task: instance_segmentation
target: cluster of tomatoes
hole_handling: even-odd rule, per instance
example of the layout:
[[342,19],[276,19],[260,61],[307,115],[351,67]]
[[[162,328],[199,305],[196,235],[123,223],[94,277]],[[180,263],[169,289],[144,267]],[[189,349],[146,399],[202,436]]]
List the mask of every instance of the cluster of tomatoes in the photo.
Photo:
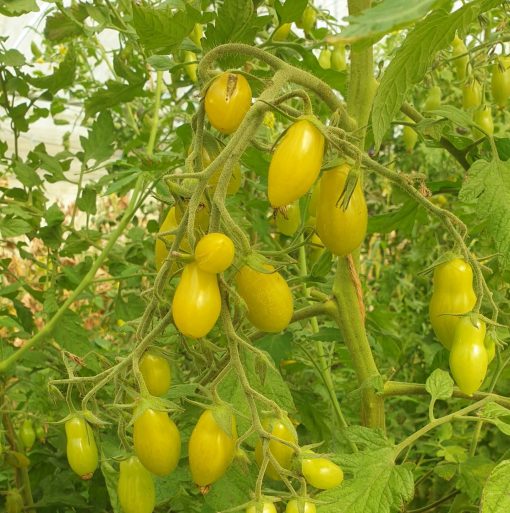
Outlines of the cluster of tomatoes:
[[456,258],[439,265],[434,269],[433,284],[433,293],[430,301],[429,310],[430,320],[434,331],[438,339],[450,352],[450,369],[457,384],[464,393],[471,395],[479,389],[485,378],[488,366],[495,356],[495,342],[493,337],[486,332],[486,324],[477,314],[470,314],[476,303],[476,296],[473,287],[473,274],[471,266],[464,260],[460,258]]
[[[472,72],[469,51],[462,39],[455,35],[452,45],[452,58],[457,80],[462,84],[462,105],[465,110],[472,113],[473,121],[483,132],[477,129],[473,129],[473,135],[478,138],[484,134],[493,135],[494,131],[494,125],[491,106],[485,102],[484,86]],[[492,66],[490,87],[493,103],[503,110],[506,106],[510,97],[510,57],[506,56],[496,57]],[[431,88],[424,105],[424,110],[429,111],[441,108],[441,88],[436,85]],[[409,126],[404,126],[404,143],[408,151],[412,151],[418,139],[417,133]]]

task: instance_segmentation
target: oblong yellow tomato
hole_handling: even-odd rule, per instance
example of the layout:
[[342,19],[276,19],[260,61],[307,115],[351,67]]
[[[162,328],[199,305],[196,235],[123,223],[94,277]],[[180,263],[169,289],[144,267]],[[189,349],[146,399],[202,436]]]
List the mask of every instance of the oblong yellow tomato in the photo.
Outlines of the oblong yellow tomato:
[[[158,237],[155,244],[155,262],[157,271],[160,270],[169,253],[169,249],[162,239],[163,238],[170,246],[175,238],[175,235],[171,234],[169,235],[164,235],[162,238]],[[176,218],[176,211],[175,207],[171,207],[166,216],[165,219],[161,225],[159,231],[162,233],[175,230],[178,226],[178,222]],[[187,251],[190,249],[186,239],[181,242],[181,248]]]
[[291,28],[291,23],[285,23],[281,25],[273,32],[272,40],[275,41],[281,42],[286,40],[290,32]]
[[136,456],[131,456],[130,458],[121,462],[117,490],[120,505],[124,513],[152,513],[155,506],[155,488],[153,478],[149,471],[144,467]]
[[319,489],[330,489],[338,486],[342,483],[344,475],[341,468],[330,460],[322,457],[312,457],[308,458],[303,458],[301,465],[301,471],[307,482],[311,485]]
[[275,208],[283,207],[294,202],[306,193],[312,186],[319,174],[323,159],[325,139],[321,132],[309,121],[305,119],[294,122],[280,140],[271,160],[268,177],[268,195],[271,205]]
[[456,35],[452,43],[453,50],[452,55],[456,71],[456,75],[458,80],[464,80],[466,76],[468,70],[469,62],[469,56],[467,48],[462,40]]
[[346,62],[345,49],[345,45],[342,43],[335,43],[333,51],[331,57],[331,65],[332,69],[339,71],[344,71],[347,67]]
[[344,210],[339,200],[345,185],[350,168],[346,163],[333,169],[324,172],[320,181],[320,194],[317,208],[316,227],[318,235],[323,244],[334,254],[340,256],[345,256],[350,253],[361,244],[366,234],[368,219],[367,207],[359,179],[352,194],[347,208]]
[[472,109],[476,108],[480,106],[482,102],[482,88],[479,82],[475,79],[465,84],[463,88],[463,109]]
[[79,415],[75,415],[65,423],[65,429],[67,441],[66,453],[69,464],[72,470],[84,480],[91,479],[98,465],[98,452],[97,447],[92,429],[86,420]]
[[193,430],[189,441],[188,452],[190,469],[194,483],[200,486],[206,486],[213,483],[223,476],[232,462],[235,454],[235,448],[237,436],[235,417],[231,414],[231,432],[227,434],[224,430],[216,421],[212,410],[206,410],[202,414]]
[[185,69],[186,73],[192,82],[197,83],[197,72],[198,66],[197,62],[197,57],[195,53],[191,51],[184,51],[184,55]]
[[506,63],[504,58],[503,60],[494,64],[492,70],[491,85],[492,95],[496,104],[500,107],[505,107],[510,97],[510,63]]
[[148,351],[141,357],[139,364],[139,368],[143,377],[146,386],[150,394],[154,396],[163,396],[168,392],[171,382],[171,370],[167,359],[155,353]]
[[473,322],[470,317],[463,317],[458,323],[455,332],[450,354],[449,362],[451,371],[456,383],[462,392],[471,395],[480,388],[485,378],[488,365],[488,355],[484,343],[486,331],[486,325],[482,320],[478,319]]
[[403,129],[403,138],[405,147],[407,152],[410,153],[412,152],[418,140],[418,134],[411,126],[405,125]]
[[459,258],[455,258],[434,268],[433,285],[433,292],[429,306],[429,316],[434,332],[439,340],[447,349],[451,348],[456,327],[459,321],[459,315],[470,312],[476,303],[476,296],[473,287],[473,275],[471,267],[467,262]]
[[[473,119],[476,124],[482,129],[484,133],[489,135],[493,135],[494,131],[494,125],[490,106],[485,106],[484,108],[473,113]],[[479,130],[475,129],[474,130],[475,135],[478,136],[483,135]]]
[[246,509],[246,513],[277,513],[277,510],[273,502],[265,502],[261,505],[261,509],[257,510],[257,506],[255,505],[250,506]]
[[[293,426],[288,418],[283,420],[274,418],[272,419],[264,419],[262,423],[264,429],[279,439],[297,444],[298,440],[297,434]],[[269,450],[272,455],[281,466],[286,469],[290,469],[293,456],[295,451],[290,447],[279,441],[272,439],[268,445]],[[255,458],[258,465],[260,466],[263,460],[263,444],[260,439],[255,446]],[[269,461],[265,475],[274,480],[281,480],[280,476],[273,465]]]
[[235,248],[231,239],[223,233],[209,233],[199,240],[195,249],[195,260],[198,266],[202,271],[214,274],[223,272],[232,264],[235,254]]
[[287,505],[285,512],[288,513],[316,513],[317,509],[314,503],[302,500],[301,500],[299,505],[297,499],[292,499]]
[[259,272],[247,266],[242,267],[236,276],[236,284],[238,292],[245,302],[248,309],[247,316],[251,323],[261,331],[272,332],[280,332],[288,326],[293,314],[293,299],[291,291],[283,277],[270,265],[264,265],[268,273]]
[[276,216],[276,223],[277,231],[282,234],[288,236],[293,236],[301,225],[301,219],[299,203],[300,202],[296,201],[284,209],[278,209]]
[[205,95],[205,110],[211,125],[219,131],[226,134],[231,134],[238,128],[251,105],[252,95],[250,85],[243,75],[231,73],[223,73],[212,82]]
[[213,328],[220,314],[221,308],[221,299],[216,275],[202,271],[195,262],[185,265],[180,281],[175,291],[172,306],[172,315],[176,326],[183,335],[193,338],[200,338],[206,336]]
[[326,49],[321,50],[318,60],[320,66],[324,69],[330,69],[332,65],[331,64],[332,55],[330,50],[328,48],[324,48]]
[[176,467],[180,458],[181,444],[180,434],[177,427],[165,411],[158,411],[148,408],[144,412],[137,416],[134,422],[133,435],[133,442],[135,453],[144,467],[155,475],[164,476],[170,474]]

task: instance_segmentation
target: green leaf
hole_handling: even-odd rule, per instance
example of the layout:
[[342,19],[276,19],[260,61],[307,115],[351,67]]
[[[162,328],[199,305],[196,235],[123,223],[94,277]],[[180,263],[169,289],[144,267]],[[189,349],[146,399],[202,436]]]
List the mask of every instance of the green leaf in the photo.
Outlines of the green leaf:
[[494,468],[495,464],[491,460],[484,456],[474,456],[459,464],[459,476],[456,485],[457,489],[463,492],[475,503],[481,496],[483,485]]
[[[475,124],[472,118],[468,113],[453,106],[449,105],[444,105],[437,109],[432,110],[427,112],[431,114],[444,117],[450,120],[454,123],[458,125],[463,127],[467,127]],[[420,127],[420,124],[416,125]]]
[[193,29],[195,23],[200,22],[200,13],[187,4],[185,10],[174,11],[171,7],[155,8],[144,5],[139,5],[133,2],[133,24],[140,41],[145,48],[150,51],[157,51],[161,53],[168,53],[177,48]]
[[154,69],[159,70],[168,70],[174,67],[175,63],[169,56],[165,55],[153,55],[147,59],[147,63],[151,65]]
[[77,205],[80,210],[89,214],[94,215],[96,214],[97,210],[96,206],[97,192],[94,186],[88,185],[81,191],[80,196],[77,201]]
[[452,378],[448,372],[441,369],[435,369],[428,378],[425,385],[425,389],[431,396],[433,401],[439,400],[447,400],[452,396],[453,392],[454,383]]
[[345,18],[349,22],[349,26],[341,32],[342,39],[351,42],[368,39],[372,42],[380,39],[383,35],[405,27],[423,18],[431,9],[436,8],[449,3],[449,0],[422,0],[418,2],[410,2],[407,0],[384,0],[370,9],[366,9],[359,16],[349,16]]
[[96,92],[85,101],[86,116],[92,116],[97,113],[114,106],[131,101],[136,97],[143,96],[145,95],[143,88],[145,81],[127,85],[123,83],[110,80],[106,82],[106,88]]
[[459,195],[460,200],[475,203],[476,211],[480,220],[487,220],[487,230],[494,239],[502,262],[507,263],[510,256],[510,161],[504,162],[497,160],[490,161],[478,160],[470,168]]
[[88,16],[86,5],[78,3],[71,7],[62,8],[63,12],[58,12],[46,18],[46,23],[44,31],[44,35],[49,41],[57,43],[69,38],[85,34],[81,25]]
[[68,88],[74,83],[76,71],[76,56],[74,48],[70,47],[66,54],[64,59],[56,70],[51,75],[39,77],[29,77],[28,80],[31,84],[40,89],[46,89],[55,95],[60,90]]
[[414,491],[413,473],[405,465],[395,465],[395,451],[390,446],[378,449],[369,449],[360,453],[339,456],[342,468],[352,473],[354,478],[347,480],[338,488],[318,494],[317,499],[326,502],[320,508],[321,513],[389,513],[403,508],[401,507],[412,499]]
[[70,310],[67,310],[56,325],[53,332],[53,336],[60,345],[67,350],[81,356],[87,353],[91,348],[88,342],[88,333],[82,325],[82,320],[78,314]]
[[421,81],[430,67],[437,52],[447,47],[453,39],[457,30],[467,25],[476,19],[478,15],[487,10],[500,4],[500,0],[482,0],[469,3],[451,14],[441,10],[434,11],[416,26],[407,36],[404,42],[399,48],[383,75],[375,96],[372,115],[372,124],[376,148],[380,146],[386,131],[395,117],[406,97],[408,92],[413,85]]
[[0,219],[0,232],[4,238],[12,237],[16,237],[28,233],[33,230],[33,226],[25,220],[11,217],[12,216],[8,216]]
[[510,509],[510,460],[504,460],[492,471],[485,485],[483,490],[480,508],[480,513],[507,513]]
[[7,16],[18,16],[30,12],[36,12],[40,10],[35,0],[0,0],[0,14]]
[[418,204],[412,200],[408,200],[397,210],[393,210],[386,213],[368,217],[369,219],[367,233],[380,233],[382,234],[389,233],[396,229],[408,231],[414,226],[418,209]]
[[279,0],[275,0],[275,9],[278,15],[281,24],[286,23],[295,22],[300,20],[304,10],[308,4],[308,0],[286,0],[282,4]]
[[65,216],[56,203],[55,203],[45,212],[44,217],[49,227],[54,226],[62,224],[65,220]]
[[6,66],[19,67],[25,64],[25,58],[22,53],[17,50],[13,49],[9,49],[4,53],[0,53],[0,62]]
[[99,163],[111,157],[114,151],[112,145],[115,138],[115,131],[113,121],[111,115],[108,111],[102,111],[92,126],[88,133],[88,138],[80,137],[80,141],[85,153],[82,161],[86,163],[90,160],[94,160]]
[[27,187],[34,187],[41,184],[42,181],[35,170],[30,166],[20,161],[17,161],[14,166],[14,172],[17,178],[21,183]]

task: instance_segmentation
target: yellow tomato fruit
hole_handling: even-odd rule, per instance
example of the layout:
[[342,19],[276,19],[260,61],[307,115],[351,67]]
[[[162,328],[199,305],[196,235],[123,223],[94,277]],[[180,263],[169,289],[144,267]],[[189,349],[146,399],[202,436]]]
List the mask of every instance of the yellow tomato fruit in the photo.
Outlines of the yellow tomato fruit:
[[482,88],[479,82],[475,79],[465,84],[463,88],[463,108],[467,110],[476,108],[480,106],[482,102]]
[[299,501],[293,498],[287,505],[285,512],[288,513],[316,513],[316,507],[314,503],[302,500]]
[[233,262],[235,254],[235,248],[231,239],[223,233],[209,233],[199,240],[195,249],[195,260],[200,270],[213,274],[220,273],[226,270]]
[[331,57],[331,66],[333,70],[340,71],[345,71],[347,68],[345,50],[345,45],[342,43],[335,43],[333,51]]
[[464,317],[459,320],[456,328],[450,354],[449,362],[451,371],[456,383],[462,392],[471,395],[479,389],[485,378],[488,365],[488,355],[484,343],[486,331],[486,325],[482,320],[477,319],[474,324],[470,317]]
[[[283,421],[278,419],[264,419],[262,423],[264,429],[279,439],[297,444],[298,440],[297,433],[288,418]],[[272,439],[268,445],[269,450],[272,455],[281,466],[286,469],[290,469],[293,456],[295,451],[290,447],[276,440]],[[255,458],[258,465],[260,466],[263,460],[263,444],[261,440],[258,440],[255,449]],[[274,480],[281,480],[280,476],[272,464],[270,462],[266,469],[266,476]]]
[[231,414],[231,432],[227,433],[217,422],[215,418],[212,410],[206,410],[202,414],[192,432],[188,445],[189,465],[194,483],[200,486],[206,486],[212,484],[223,476],[232,462],[235,454],[235,447],[237,436],[235,417]]
[[163,396],[168,392],[171,382],[171,370],[167,359],[155,353],[148,351],[141,357],[139,364],[139,368],[144,380],[146,386],[150,394],[154,396]]
[[238,128],[251,105],[252,93],[249,84],[243,75],[231,73],[224,73],[213,81],[206,93],[205,100],[205,110],[211,125],[219,131],[226,134],[231,134]]
[[[158,272],[161,268],[168,255],[169,251],[165,242],[158,237],[155,244],[155,263]],[[162,233],[175,230],[178,226],[178,222],[176,218],[176,211],[175,207],[171,207],[168,213],[160,227],[159,232]],[[189,251],[190,249],[189,245],[186,239],[183,239],[180,246],[182,250]],[[168,244],[171,245],[176,236],[172,235],[164,235],[163,237]],[[172,273],[175,269],[175,263],[172,267]]]
[[97,447],[92,429],[88,423],[83,417],[77,415],[65,422],[65,429],[67,441],[66,453],[69,464],[72,470],[84,480],[91,479],[98,465],[98,452]]
[[285,41],[287,38],[290,32],[292,23],[285,23],[281,25],[274,31],[272,38],[273,41],[279,41],[277,42]]
[[473,273],[470,265],[462,259],[455,258],[434,268],[433,285],[433,292],[429,306],[429,315],[432,327],[438,339],[449,350],[453,341],[455,330],[459,321],[458,315],[470,312],[476,303],[476,297],[473,287]]
[[193,338],[205,337],[213,328],[220,314],[221,308],[221,299],[216,275],[202,271],[195,262],[185,265],[180,281],[175,291],[172,306],[172,312],[175,325],[183,335]]
[[313,486],[319,489],[329,489],[337,487],[342,483],[344,476],[341,468],[330,460],[322,457],[312,457],[302,459],[301,467],[302,473],[308,483]]
[[256,505],[251,506],[246,509],[246,513],[277,513],[277,510],[273,502],[265,502],[264,503],[260,505],[258,510]]
[[468,71],[469,63],[469,57],[467,48],[462,40],[456,35],[452,43],[453,50],[452,53],[453,60],[456,71],[456,75],[458,80],[464,80]]
[[327,48],[326,48],[322,50],[321,51],[318,60],[320,66],[324,69],[330,69],[332,65],[331,64],[332,55],[331,51]]
[[191,81],[195,83],[197,82],[197,72],[198,66],[197,62],[197,57],[195,53],[191,51],[184,51],[184,62],[186,63],[184,67],[187,74]]
[[497,105],[502,108],[505,107],[510,97],[510,63],[507,62],[506,59],[502,59],[499,63],[497,61],[492,68],[491,85],[492,95]]
[[133,456],[128,459],[120,463],[119,479],[117,487],[119,502],[124,513],[152,513],[155,506],[155,488],[153,478],[149,471],[144,467],[136,456]]
[[299,120],[290,127],[280,140],[271,160],[268,177],[268,196],[272,207],[277,208],[291,204],[305,194],[311,187],[319,175],[324,153],[324,136],[309,120]]
[[418,134],[411,126],[405,125],[403,129],[403,138],[405,147],[407,152],[410,153],[412,152],[418,140]]
[[180,434],[177,427],[165,411],[158,411],[148,408],[144,412],[137,416],[134,422],[133,435],[133,444],[136,455],[147,470],[158,476],[164,476],[170,474],[176,467],[180,458],[181,444]]
[[236,276],[236,284],[238,292],[245,302],[248,309],[247,316],[251,323],[261,331],[270,332],[280,332],[288,326],[293,314],[293,299],[291,291],[283,277],[270,265],[264,265],[268,273],[259,272],[247,266],[243,266]]
[[340,256],[345,256],[357,248],[363,241],[366,234],[368,219],[368,212],[360,181],[358,180],[346,209],[342,208],[340,197],[344,188],[350,168],[346,163],[333,169],[323,172],[320,183],[320,195],[317,210],[316,227],[318,235],[323,244],[334,254]]
[[483,130],[483,133],[475,128],[473,131],[475,136],[482,136],[484,133],[489,135],[493,135],[494,131],[494,124],[492,116],[491,108],[489,106],[485,106],[484,108],[473,113],[473,119],[477,126]]
[[276,223],[277,231],[282,234],[288,236],[293,236],[301,225],[301,219],[299,202],[297,201],[283,209],[279,209],[276,214]]

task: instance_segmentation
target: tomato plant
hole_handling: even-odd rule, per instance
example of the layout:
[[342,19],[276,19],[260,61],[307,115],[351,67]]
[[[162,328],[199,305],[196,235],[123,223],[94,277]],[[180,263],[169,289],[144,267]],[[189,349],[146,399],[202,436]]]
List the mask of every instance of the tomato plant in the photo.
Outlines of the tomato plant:
[[67,441],[67,447],[66,449],[67,459],[72,470],[83,480],[87,480],[91,479],[98,465],[98,451],[93,431],[88,422],[81,416],[75,415],[65,422],[65,429]]

